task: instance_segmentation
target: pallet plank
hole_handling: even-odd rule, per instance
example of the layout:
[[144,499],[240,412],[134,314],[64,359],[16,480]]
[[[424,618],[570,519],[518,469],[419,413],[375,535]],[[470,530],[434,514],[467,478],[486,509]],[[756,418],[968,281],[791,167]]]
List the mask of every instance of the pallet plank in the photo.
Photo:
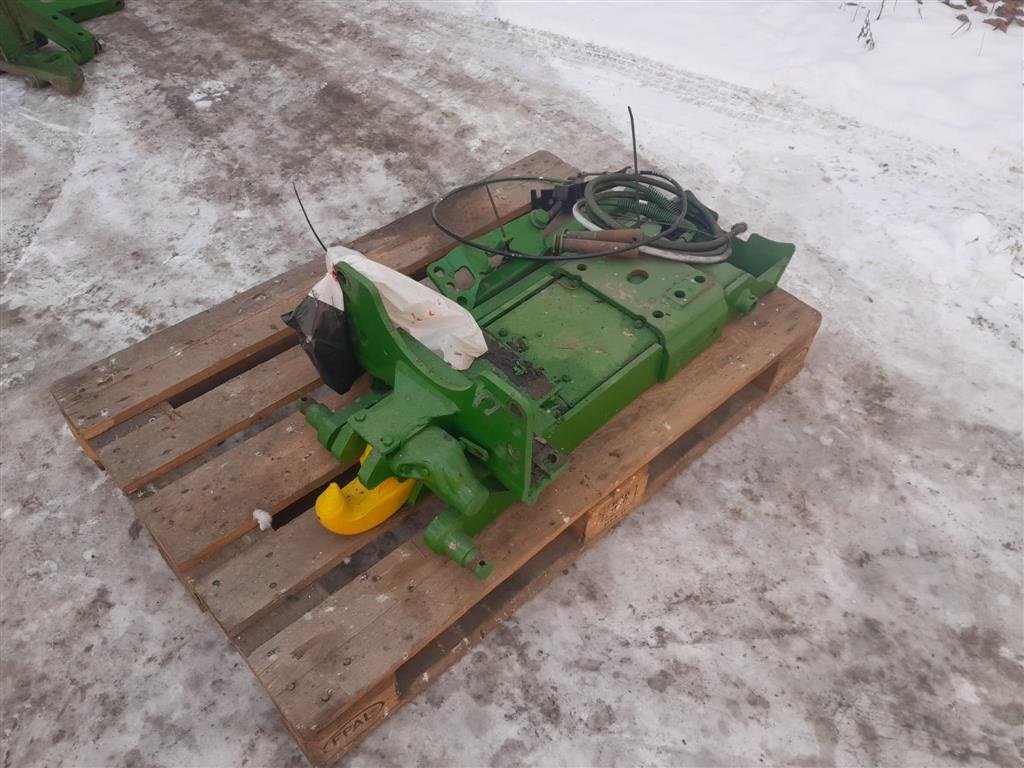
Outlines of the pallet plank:
[[200,454],[207,449],[319,386],[319,375],[301,348],[295,346],[198,397],[168,412],[98,450],[99,459],[116,483],[127,493],[133,491]]
[[[287,689],[296,669],[282,662],[288,660],[305,662],[302,666],[315,665],[332,655],[346,640],[372,628],[381,617],[404,606],[404,597],[413,594],[446,566],[446,560],[435,555],[417,538],[406,542],[373,566],[358,578],[323,602],[312,611],[315,621],[296,622],[253,651],[247,660],[263,681],[276,681],[275,687]],[[338,656],[338,670],[354,667],[354,656]],[[344,695],[329,685],[330,694],[339,693],[336,702],[355,700],[356,696]],[[312,631],[304,631],[300,624],[313,624]],[[323,697],[328,692],[324,691],[317,695]],[[371,685],[362,694],[376,686]]]
[[321,525],[313,510],[309,510],[279,530],[265,533],[257,543],[216,570],[195,582],[194,589],[227,634],[234,635],[275,607],[288,595],[303,588],[391,529],[402,520],[409,510],[404,508],[380,526],[362,534],[342,536],[330,532]]
[[[135,362],[141,353],[133,347],[109,358],[109,362],[96,364],[89,369],[95,377],[96,387],[90,387],[65,380],[56,384],[52,391],[65,417],[76,432],[86,440],[94,437],[162,400],[170,399],[214,374],[258,354],[264,347],[285,341],[292,332],[280,322],[280,314],[294,307],[303,293],[323,272],[321,261],[318,265],[308,264],[279,277],[273,287],[286,286],[291,292],[272,299],[263,291],[256,291],[249,301],[238,306],[230,320],[217,311],[206,317],[201,315],[184,322],[193,330],[183,341],[161,339],[159,350],[154,346],[146,347],[151,354]],[[154,339],[167,331],[162,331],[149,338]],[[129,359],[122,364],[122,356]]]
[[[280,322],[280,315],[294,307],[323,270],[322,255],[198,315],[152,336],[56,383],[51,391],[75,435],[86,440],[230,367],[289,337],[292,332]],[[379,262],[409,272],[423,267],[453,245],[432,223],[428,206],[383,228],[353,241],[351,245]],[[466,228],[471,236],[493,228],[493,212],[486,194],[481,189],[464,195],[446,207],[446,215]],[[574,170],[550,153],[540,151],[494,174],[566,176]],[[511,218],[530,209],[523,201],[530,182],[523,182],[495,188],[494,199],[504,216]]]
[[287,596],[279,605],[271,617],[263,623],[257,623],[234,635],[229,635],[239,653],[244,657],[290,624],[308,614],[331,593],[318,582],[313,582],[300,590]]
[[[311,437],[304,415],[296,412],[230,449],[191,472],[136,502],[136,514],[147,527],[176,572],[182,574],[216,551],[254,528],[253,512],[259,508],[272,516],[339,475],[345,469]],[[336,408],[358,396],[364,388],[354,389],[345,395],[330,394],[321,401],[329,407]]]
[[388,681],[378,690],[366,695],[333,723],[322,728],[314,738],[293,732],[309,760],[317,765],[330,763],[354,747],[403,704],[413,699],[528,600],[539,592],[580,555],[584,543],[570,531],[566,530],[501,585],[472,607],[455,623],[414,656],[400,666],[394,676],[395,688],[391,689]]
[[755,382],[751,382],[679,439],[664,450],[648,465],[649,475],[645,493],[647,497],[654,495],[669,481],[680,472],[699,458],[711,447],[741,421],[756,410],[772,394],[761,389]]

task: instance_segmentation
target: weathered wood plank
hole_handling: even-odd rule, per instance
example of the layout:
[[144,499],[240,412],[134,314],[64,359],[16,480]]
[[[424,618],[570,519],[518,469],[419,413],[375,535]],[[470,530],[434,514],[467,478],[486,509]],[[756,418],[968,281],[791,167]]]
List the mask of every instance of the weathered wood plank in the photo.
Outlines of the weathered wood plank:
[[316,388],[320,382],[319,375],[301,348],[293,347],[202,395],[175,408],[98,450],[99,458],[112,478],[127,494],[200,454],[213,445],[242,430],[281,407]]
[[[177,572],[183,573],[220,548],[254,528],[253,511],[259,508],[273,515],[335,477],[345,469],[310,436],[303,414],[296,412],[148,496],[135,502],[136,512]],[[332,393],[322,401],[330,407],[335,408],[357,396],[363,389],[354,390],[343,396]]]
[[[322,259],[316,264],[306,264],[227,302],[233,311],[228,315],[223,304],[182,322],[188,329],[165,337],[161,336],[180,327],[173,326],[86,369],[94,377],[90,386],[79,373],[74,380],[64,379],[53,386],[52,392],[66,418],[76,432],[87,439],[94,437],[162,400],[166,400],[217,373],[259,353],[265,347],[285,340],[293,332],[280,322],[280,314],[293,308],[304,292],[323,273]],[[271,298],[270,291],[281,287],[291,292]]]
[[241,656],[246,656],[287,626],[310,612],[330,594],[319,582],[313,582],[294,593],[287,595],[278,605],[272,616],[267,617],[266,621],[249,626],[237,634],[229,635]]
[[288,595],[305,587],[395,526],[410,510],[403,508],[383,524],[362,534],[343,536],[332,533],[321,525],[313,510],[309,510],[279,530],[264,532],[257,543],[219,568],[195,582],[194,589],[227,634],[234,635],[278,605]]
[[316,765],[331,764],[356,745],[402,705],[410,701],[527,601],[539,592],[580,555],[584,544],[569,531],[565,531],[502,584],[473,607],[454,624],[414,656],[400,666],[393,678],[387,678],[381,688],[369,694],[318,731],[314,738],[300,738],[299,744],[309,760]]

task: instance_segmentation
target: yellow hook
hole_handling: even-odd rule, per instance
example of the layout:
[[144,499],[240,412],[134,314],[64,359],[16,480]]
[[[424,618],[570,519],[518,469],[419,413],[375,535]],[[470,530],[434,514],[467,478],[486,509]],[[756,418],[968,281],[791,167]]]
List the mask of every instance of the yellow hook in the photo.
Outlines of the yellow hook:
[[[414,480],[399,480],[393,477],[386,479],[373,489],[367,489],[357,477],[342,488],[335,482],[330,483],[315,501],[315,510],[318,518],[324,527],[337,534],[352,535],[367,531],[388,519],[406,502],[416,484]],[[368,445],[359,460],[361,465],[373,449]]]

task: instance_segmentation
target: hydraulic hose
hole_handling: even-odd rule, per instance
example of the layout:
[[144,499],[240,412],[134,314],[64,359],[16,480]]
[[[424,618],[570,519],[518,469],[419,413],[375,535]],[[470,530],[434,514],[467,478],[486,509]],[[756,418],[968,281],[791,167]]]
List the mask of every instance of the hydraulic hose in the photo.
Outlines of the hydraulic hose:
[[456,188],[439,199],[432,208],[431,216],[435,225],[455,240],[488,253],[505,257],[540,261],[571,260],[618,255],[639,247],[641,253],[670,260],[691,263],[715,263],[727,260],[732,254],[732,238],[746,230],[746,224],[738,223],[726,231],[721,228],[715,216],[689,190],[685,190],[675,179],[654,171],[642,171],[636,174],[625,171],[583,175],[587,180],[581,197],[572,207],[572,215],[579,224],[589,231],[632,229],[640,229],[649,234],[639,241],[589,253],[526,254],[511,250],[509,246],[496,248],[462,237],[441,223],[437,214],[440,205],[458,193],[507,181],[539,181],[557,186],[573,184],[580,181],[521,176],[486,179]]
[[[662,228],[660,237],[639,249],[642,253],[678,261],[696,263],[714,263],[727,260],[732,254],[732,238],[746,230],[745,223],[736,224],[727,232],[720,227],[715,216],[689,190],[685,190],[671,177],[652,171],[644,171],[639,174],[624,172],[603,174],[592,179],[586,185],[583,198],[574,205],[573,215],[580,224],[591,230],[641,227],[645,224],[655,224]],[[680,216],[684,219],[682,226],[676,226]],[[666,197],[660,190],[670,193],[672,197]]]

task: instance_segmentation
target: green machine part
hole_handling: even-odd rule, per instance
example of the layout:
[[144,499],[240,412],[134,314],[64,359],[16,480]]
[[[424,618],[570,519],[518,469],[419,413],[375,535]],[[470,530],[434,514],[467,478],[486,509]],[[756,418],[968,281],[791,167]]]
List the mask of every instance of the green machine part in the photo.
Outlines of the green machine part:
[[[317,403],[305,412],[321,443],[342,463],[356,460],[369,444],[373,449],[359,471],[359,480],[369,489],[391,476],[420,481],[447,505],[424,532],[427,546],[486,578],[493,568],[476,547],[473,537],[514,501],[530,503],[567,467],[571,451],[654,383],[668,379],[715,341],[731,319],[749,313],[777,283],[795,249],[753,234],[746,240],[735,239],[728,261],[698,266],[649,256],[555,261],[497,260],[471,245],[461,245],[428,267],[427,274],[441,292],[469,310],[485,334],[489,351],[460,372],[390,322],[373,283],[343,262],[336,266],[359,360],[375,382],[372,391],[336,413]],[[477,242],[497,247],[511,239],[520,251],[542,255],[550,251],[546,217],[533,212],[481,237]]]
[[[125,0],[0,0],[0,70],[25,77],[34,83],[47,82],[63,94],[77,93],[83,85],[84,77],[79,65],[90,61],[100,49],[97,39],[77,22],[122,10]],[[46,47],[50,42],[60,47],[63,51]]]

